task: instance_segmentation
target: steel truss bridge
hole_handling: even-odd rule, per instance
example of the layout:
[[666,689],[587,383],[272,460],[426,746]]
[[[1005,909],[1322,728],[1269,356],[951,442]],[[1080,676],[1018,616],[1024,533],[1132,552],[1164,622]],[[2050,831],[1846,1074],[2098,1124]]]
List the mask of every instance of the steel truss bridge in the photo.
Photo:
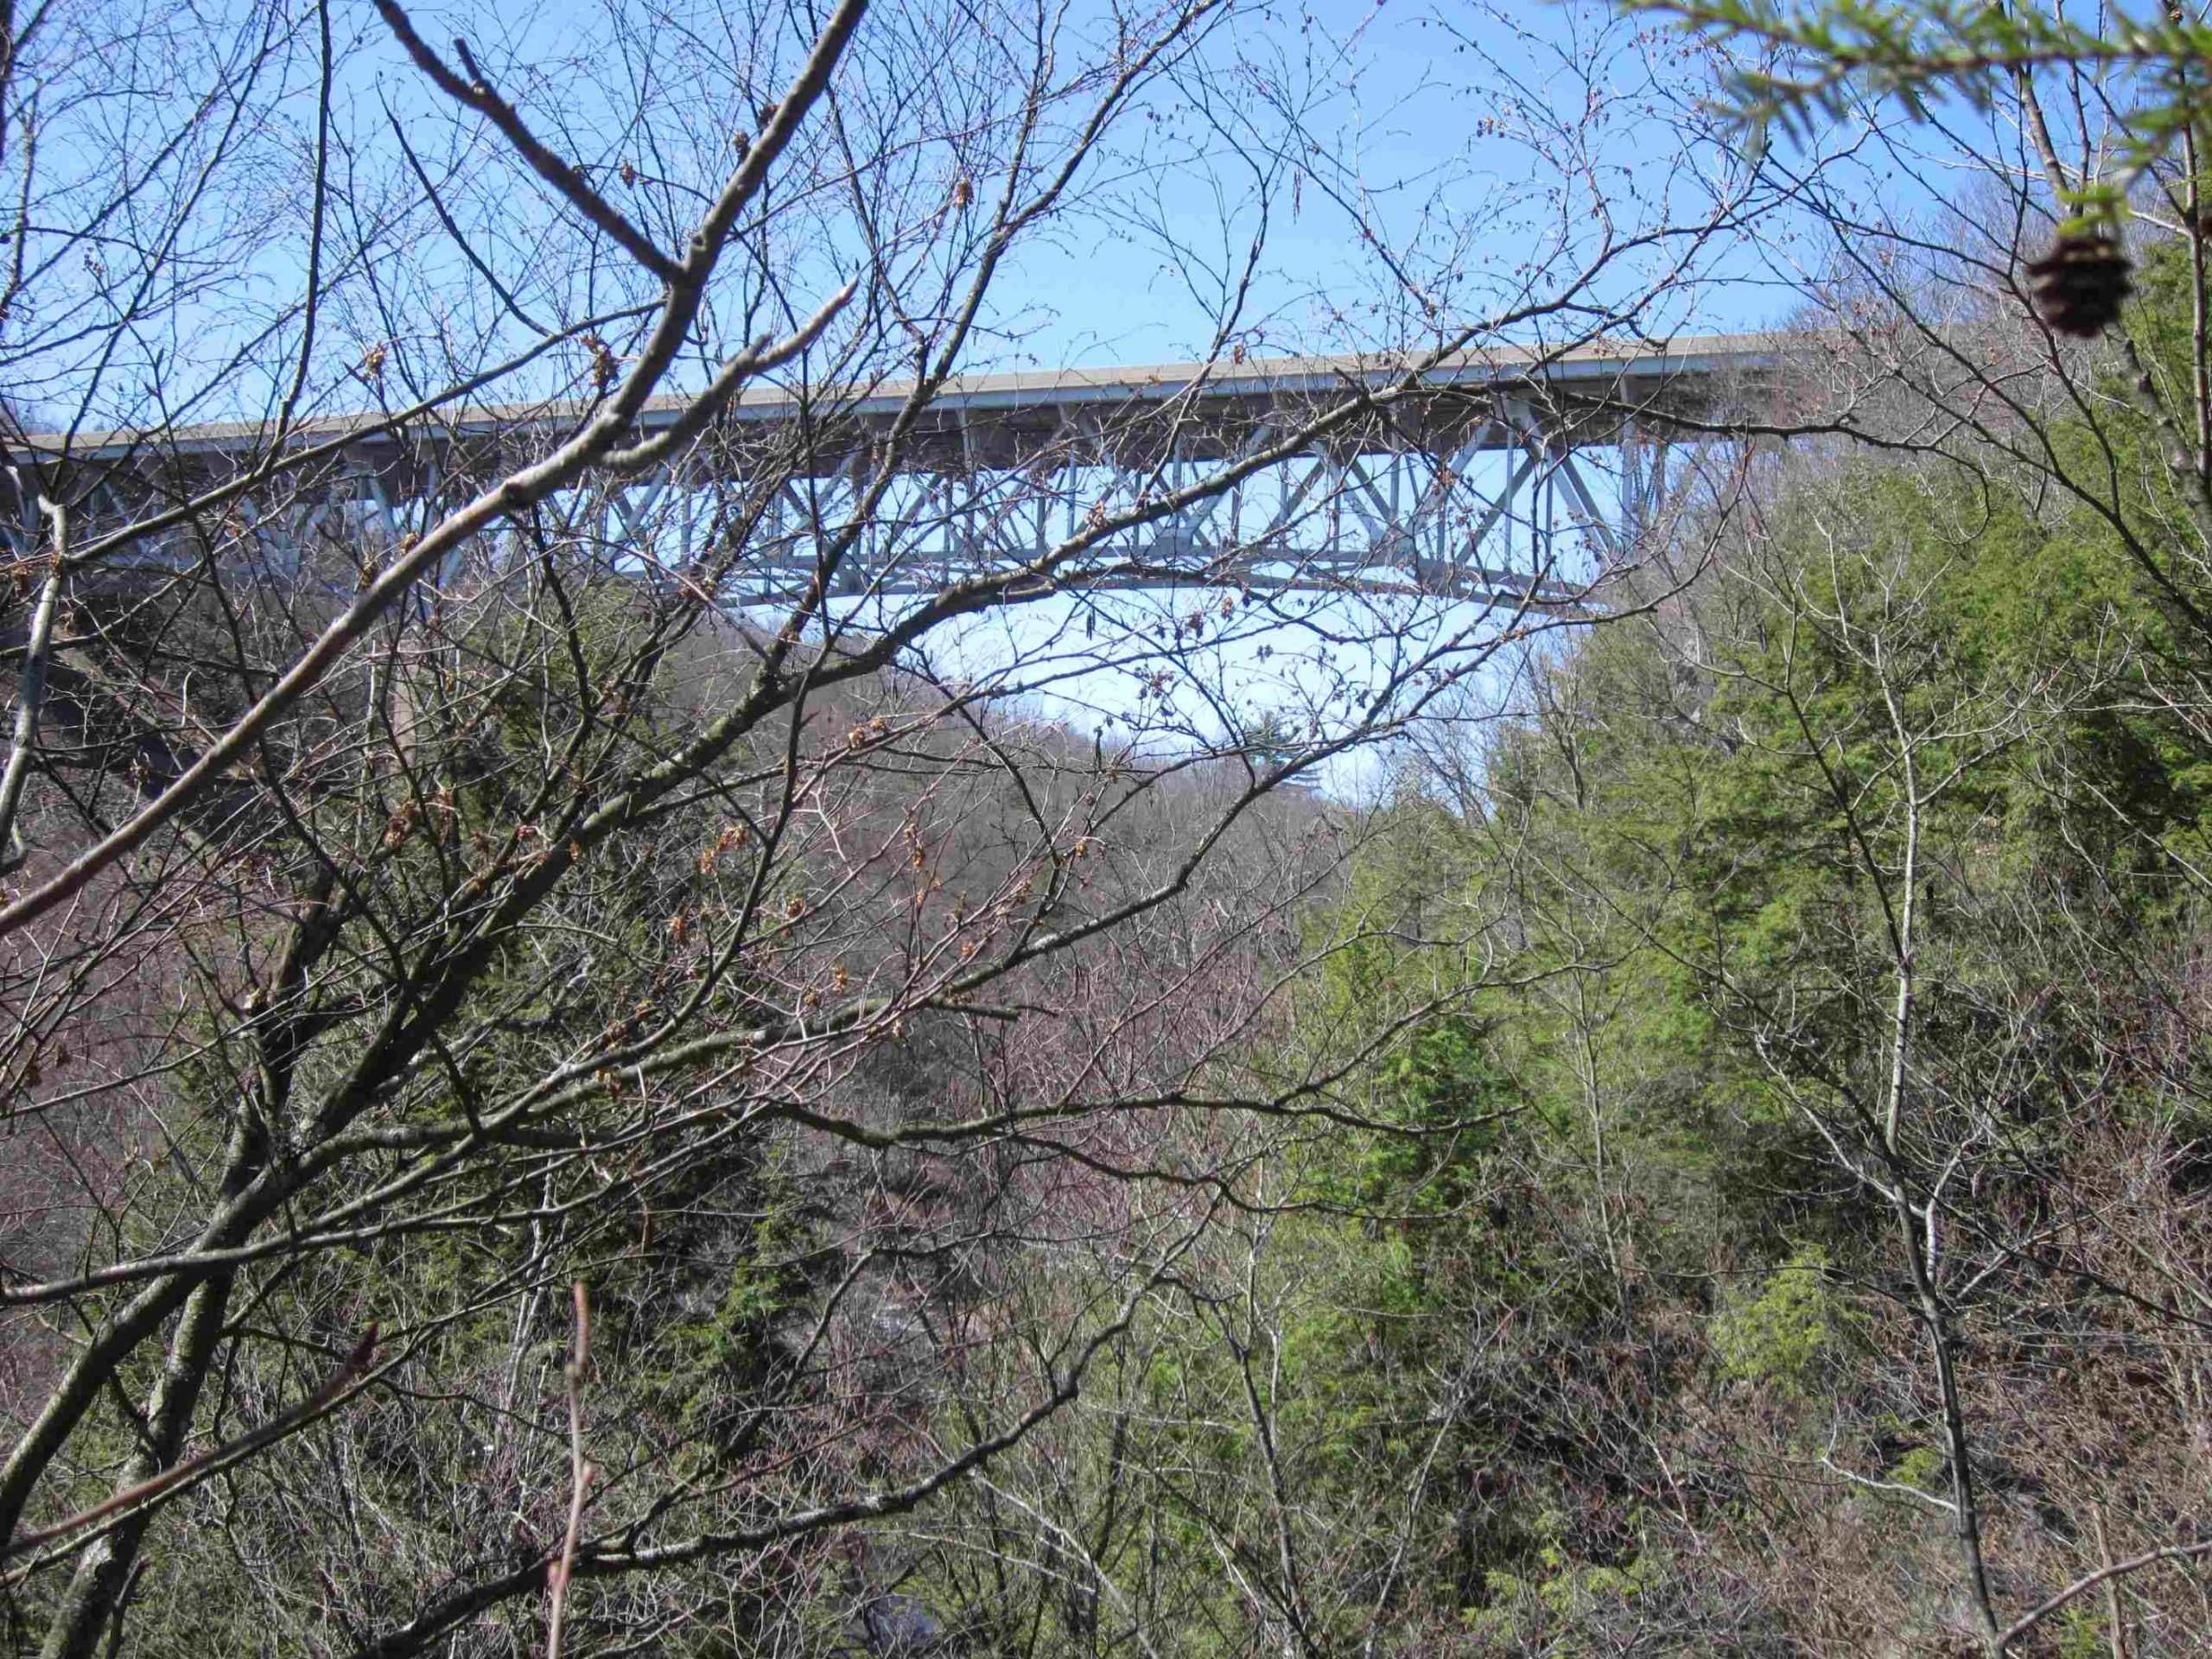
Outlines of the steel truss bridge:
[[[1634,559],[1668,491],[1670,442],[1740,410],[1778,363],[1784,342],[1772,335],[1708,335],[1656,346],[1603,342],[1557,351],[1517,346],[1456,354],[1409,372],[1407,359],[1363,354],[958,376],[916,410],[910,385],[747,388],[682,455],[646,477],[589,485],[548,505],[561,537],[599,545],[619,567],[712,586],[716,602],[740,607],[796,598],[819,575],[821,550],[851,524],[872,479],[882,488],[830,586],[861,600],[930,593],[964,576],[1020,574],[1080,530],[1279,448],[1286,451],[1211,498],[1103,540],[1066,579],[1166,587],[1198,582],[1257,588],[1392,589],[1543,604],[1574,604],[1594,580]],[[122,563],[177,570],[200,563],[212,545],[279,575],[357,566],[365,543],[398,541],[573,431],[588,406],[556,402],[468,409],[396,424],[372,417],[324,419],[296,426],[276,458],[266,428],[232,423],[29,440],[36,474],[72,503],[77,545],[265,470],[269,480],[132,545]],[[28,556],[41,531],[35,499],[0,533]],[[669,396],[651,403],[639,423],[649,434],[679,419],[689,402]],[[1357,404],[1311,440],[1294,442],[1323,412]]]

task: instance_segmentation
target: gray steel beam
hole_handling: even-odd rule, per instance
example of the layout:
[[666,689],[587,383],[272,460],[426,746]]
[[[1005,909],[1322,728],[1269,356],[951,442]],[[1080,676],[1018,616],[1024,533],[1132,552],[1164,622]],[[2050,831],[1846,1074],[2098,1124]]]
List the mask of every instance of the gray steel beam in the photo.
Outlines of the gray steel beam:
[[[957,377],[945,383],[907,440],[887,510],[855,537],[840,592],[924,593],[968,573],[1029,569],[1052,544],[1051,518],[1179,482],[1205,464],[1238,464],[1347,392],[1376,395],[1388,416],[1332,427],[1325,446],[1290,456],[1174,519],[1101,550],[1103,557],[1138,560],[1166,584],[1229,577],[1258,585],[1325,586],[1335,581],[1560,598],[1554,499],[1563,487],[1581,536],[1618,566],[1648,528],[1657,468],[1641,464],[1669,418],[1707,417],[1741,381],[1773,368],[1784,341],[1765,335],[1701,337],[1661,348],[1605,344],[1554,353],[1515,346],[1421,364],[1375,356],[1286,359]],[[912,387],[889,383],[849,389],[747,388],[721,424],[674,469],[597,496],[600,537],[617,557],[628,542],[651,566],[689,570],[698,509],[772,467],[781,473],[750,572],[778,592],[816,570],[815,536],[835,534],[856,502]],[[306,546],[335,518],[342,534],[365,532],[371,512],[388,540],[432,523],[442,497],[574,424],[575,409],[548,404],[464,410],[396,432],[364,417],[312,423],[289,440],[302,445],[357,432],[340,464],[273,512],[237,503],[241,531],[303,569]],[[149,434],[33,438],[19,460],[79,480],[76,499],[113,523],[205,489],[267,458],[263,428],[217,424]],[[1621,456],[1618,527],[1574,461],[1578,450],[1613,448]],[[1529,574],[1502,569],[1481,556],[1501,529],[1510,564],[1521,492],[1534,490]],[[1486,500],[1468,477],[1484,454],[1504,456],[1501,485]],[[663,427],[688,406],[681,397],[655,399],[641,423]],[[1268,518],[1256,537],[1242,533],[1254,506]],[[1089,493],[1081,478],[1102,472],[1104,493]],[[1369,463],[1388,470],[1387,494]]]

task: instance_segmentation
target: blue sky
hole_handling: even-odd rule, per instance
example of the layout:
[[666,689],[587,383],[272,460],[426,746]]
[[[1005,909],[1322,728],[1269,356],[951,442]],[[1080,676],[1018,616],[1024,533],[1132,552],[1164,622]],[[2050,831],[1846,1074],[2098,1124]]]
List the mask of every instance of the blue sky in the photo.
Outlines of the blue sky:
[[[1535,262],[1573,260],[1597,241],[1596,201],[1618,203],[1618,229],[1698,219],[1740,171],[1698,109],[1705,67],[1677,33],[1581,0],[1255,0],[1226,8],[1198,48],[1120,122],[1052,221],[1017,248],[993,292],[969,367],[1159,361],[1205,350],[1263,222],[1236,338],[1254,353],[1415,343],[1510,308]],[[105,366],[89,424],[130,424],[156,414],[250,419],[280,402],[290,378],[282,349],[243,375],[229,361],[244,342],[296,340],[315,127],[316,13],[311,0],[133,0],[48,29],[39,219],[60,236],[105,199],[118,164],[214,80],[258,63],[251,120],[234,130],[216,121],[170,160],[164,186],[203,188],[182,262],[192,281],[166,315],[135,325],[115,358],[79,331],[132,288],[127,235],[105,264],[65,249],[8,332],[3,371],[16,397],[67,414],[96,362]],[[365,0],[333,0],[337,65],[333,181],[345,204],[323,250],[327,276],[361,226],[400,226],[405,247],[346,276],[325,310],[308,408],[364,407],[372,390],[353,367],[381,345],[396,384],[423,353],[490,362],[530,338],[424,205],[413,168],[436,180],[448,218],[537,321],[570,321],[653,288],[589,249],[535,181],[517,179],[498,140],[424,82]],[[783,84],[810,33],[804,10],[728,0],[727,38],[613,3],[473,1],[414,9],[418,27],[442,52],[466,35],[491,77],[549,139],[671,247],[730,158],[727,142]],[[846,70],[850,116],[892,128],[917,109],[945,129],[1007,106],[976,60],[915,72],[935,44],[958,41],[975,0],[883,0]],[[1757,325],[1778,308],[1746,245],[1673,272],[1671,245],[1623,262],[1587,293],[1600,311],[1672,273],[1666,301],[1638,315],[1649,333]],[[859,248],[828,193],[779,251],[801,312],[856,265]],[[1114,34],[1112,0],[1077,0],[1050,16],[1071,62]],[[947,143],[922,142],[899,160],[908,188],[925,197],[966,165]],[[221,165],[197,173],[218,128],[231,148]],[[585,359],[573,349],[546,366],[575,376]],[[632,115],[639,93],[658,105],[650,123]],[[1022,16],[1014,0],[991,0],[1001,21]],[[723,347],[747,324],[725,316]]]
[[[1242,257],[1266,202],[1268,244],[1248,309],[1268,349],[1400,342],[1408,329],[1376,245],[1433,270],[1455,265],[1442,322],[1479,320],[1512,288],[1516,266],[1596,229],[1586,217],[1566,225],[1548,193],[1557,185],[1640,200],[1625,221],[1664,202],[1685,219],[1723,181],[1725,143],[1694,155],[1684,134],[1710,126],[1695,107],[1706,85],[1694,56],[1672,30],[1573,0],[1510,0],[1494,6],[1322,0],[1247,7],[1212,41],[1207,57],[1217,101],[1162,93],[1138,130],[1149,143],[1122,168],[1103,168],[1096,197],[1082,204],[1048,254],[1032,250],[1004,290],[1010,308],[1036,324],[1022,351],[1040,363],[1161,360],[1205,348],[1224,272]],[[1685,283],[1651,322],[1656,331],[1757,327],[1776,307],[1751,259],[1710,260],[1700,276],[1732,279]],[[1295,133],[1302,176],[1256,177],[1239,148]],[[1566,126],[1586,118],[1591,131],[1572,155],[1590,176],[1567,178],[1567,134],[1534,131],[1540,110]],[[1655,266],[1640,261],[1606,292],[1618,298]],[[1194,258],[1177,257],[1169,234],[1192,227]]]

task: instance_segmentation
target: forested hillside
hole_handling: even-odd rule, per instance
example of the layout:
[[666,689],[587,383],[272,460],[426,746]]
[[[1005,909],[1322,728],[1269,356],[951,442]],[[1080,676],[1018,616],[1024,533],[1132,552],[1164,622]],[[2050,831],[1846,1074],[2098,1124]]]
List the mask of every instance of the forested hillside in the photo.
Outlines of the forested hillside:
[[[2212,1108],[2206,1098],[2208,679],[2212,593],[2157,430],[2107,352],[2012,375],[2020,405],[2051,399],[1999,443],[1979,436],[1905,456],[1855,446],[1769,454],[1709,573],[1630,621],[1592,629],[1532,664],[1524,715],[1444,724],[1364,823],[1344,892],[1306,909],[1307,960],[1282,1025],[1243,1062],[1284,1090],[1357,1052],[1373,1058],[1343,1089],[1348,1114],[1279,1148],[1238,1192],[1243,1212],[1182,1270],[1178,1304],[1141,1323],[1074,1411],[899,1555],[931,1605],[1003,1609],[1008,1553],[1035,1564],[1037,1608],[985,1645],[1084,1653],[1170,1637],[1174,1652],[1976,1652],[1977,1601],[2005,1626],[2087,1582],[2006,1640],[2017,1654],[2196,1653],[2212,1626],[2201,1560],[2212,1414]],[[2146,249],[2132,340],[2152,373],[2188,380],[2181,246]],[[1827,352],[1819,372],[1883,387],[1898,428],[1928,410],[1893,358]]]
[[[1373,1109],[1421,1138],[1342,1137],[1306,1172],[1314,1199],[1356,1205],[1363,1218],[1287,1224],[1326,1241],[1324,1275],[1296,1274],[1279,1340],[1332,1380],[1299,1402],[1311,1502],[1369,1518],[1418,1493],[1367,1580],[1402,1573],[1401,1600],[1478,1650],[1937,1651],[1974,1626],[1970,1562],[1986,1562],[1988,1598],[2017,1613],[2100,1565],[2201,1536],[2212,1231],[2212,1119],[2204,1097],[2204,590],[2160,521],[2179,510],[2145,423],[2116,416],[2095,440],[2133,468],[2123,527],[2051,496],[2048,479],[1982,451],[1959,465],[1844,453],[1777,466],[1713,575],[1638,626],[1596,631],[1540,668],[1534,714],[1408,772],[1341,910],[1300,1031],[1356,1030],[1452,985],[1464,1003],[1408,1032],[1370,1084]],[[2133,1653],[2196,1651],[2208,1627],[2201,1576],[2138,1573],[2120,1601]],[[2027,1651],[2104,1652],[2109,1609],[2094,1595],[2068,1604]],[[1315,1535],[1314,1579],[1338,1586],[1357,1526]],[[2148,550],[2173,592],[2145,583],[2127,542]],[[2062,457],[2092,443],[2062,419],[2049,434]]]

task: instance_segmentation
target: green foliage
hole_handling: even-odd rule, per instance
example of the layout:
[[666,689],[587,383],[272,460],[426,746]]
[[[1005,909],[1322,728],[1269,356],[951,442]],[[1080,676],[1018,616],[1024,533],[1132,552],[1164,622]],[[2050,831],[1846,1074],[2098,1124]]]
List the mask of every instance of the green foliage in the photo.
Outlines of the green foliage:
[[2128,190],[2141,174],[2212,115],[2199,67],[2212,53],[2212,27],[2177,9],[2100,9],[2088,22],[2039,4],[1999,6],[1973,0],[1916,0],[1905,5],[1872,0],[1829,0],[1796,7],[1778,0],[1623,0],[1629,9],[1674,17],[1692,32],[1757,48],[1760,63],[1732,73],[1727,108],[1752,148],[1763,146],[1770,125],[1802,138],[1819,122],[1843,119],[1859,99],[1895,100],[1916,120],[1931,120],[1947,99],[1987,110],[2018,73],[2066,66],[2115,70],[2133,78],[2138,94],[2126,125],[2114,134],[2110,171],[2075,193],[2073,232],[2115,227],[2126,216]]
[[1524,1572],[1494,1570],[1485,1575],[1486,1605],[1465,1610],[1462,1620],[1484,1651],[1526,1652],[1533,1647],[1567,1655],[1599,1655],[1608,1648],[1600,1632],[1610,1617],[1648,1592],[1655,1578],[1655,1565],[1640,1556],[1624,1566],[1585,1564],[1573,1560],[1567,1548],[1568,1522],[1563,1512],[1549,1509],[1537,1517],[1533,1530],[1535,1547]]
[[2103,1659],[2111,1650],[2107,1620],[2103,1612],[2079,1601],[2062,1610],[2059,1620],[2057,1650],[2059,1659]]
[[1942,1493],[1948,1483],[1948,1462],[1942,1451],[1935,1446],[1919,1446],[1910,1450],[1889,1471],[1888,1479],[1932,1494]]
[[[1317,1504],[1379,1505],[1421,1442],[1402,1430],[1466,1329],[1513,1332],[1438,1455],[1443,1465],[1514,1471],[1513,1491],[1419,1532],[1430,1563],[1403,1593],[1481,1651],[1598,1651],[1681,1590],[1617,1483],[1580,1465],[1583,1446],[1668,1445],[1669,1407],[1712,1375],[1753,1385],[1700,1406],[1770,1457],[1816,1401],[1850,1411],[1897,1334],[1896,1305],[1847,1293],[1849,1282],[1896,1282],[1894,1219],[1860,1182],[1823,1178],[1840,1141],[1880,1160],[1869,1129],[1886,1082],[1897,909],[1911,838],[1918,1051],[1900,1157],[1994,1135],[2021,1169],[2062,1155],[2082,1097],[2122,1110],[2094,1048],[2056,1035],[2051,960],[2060,950],[2137,950],[2189,915],[2170,855],[2197,856],[2209,771],[2200,737],[2140,681],[2202,656],[2181,608],[2145,575],[2140,543],[2185,518],[2150,424],[2121,412],[2092,435],[2060,418],[2046,435],[2061,456],[2116,446],[2129,493],[2118,518],[2033,496],[2007,476],[1862,460],[1832,462],[1761,501],[1761,531],[1665,626],[1594,629],[1542,669],[1535,714],[1489,738],[1479,809],[1461,816],[1408,782],[1381,812],[1348,891],[1307,932],[1318,961],[1295,1026],[1302,1065],[1369,1055],[1343,1093],[1363,1122],[1312,1149],[1306,1192],[1363,1220],[1304,1224],[1276,1414],[1298,1429]],[[2129,324],[2158,363],[2185,363],[2186,294],[2160,254]],[[1866,1431],[1897,1483],[1941,1491],[1948,1465],[1916,1408]],[[1701,1313],[1716,1266],[1770,1262]],[[1671,1448],[1636,1477],[1660,1492],[1684,1476]],[[1649,1394],[1626,1356],[1662,1356]],[[1250,1446],[1222,1446],[1225,1465],[1255,1475]]]
[[1712,1323],[1712,1340],[1722,1373],[1730,1378],[1768,1383],[1795,1397],[1817,1391],[1820,1363],[1827,1356],[1849,1320],[1830,1283],[1828,1253],[1818,1244],[1807,1244],[1765,1274],[1762,1281],[1729,1298]]
[[1238,747],[1255,767],[1274,768],[1287,763],[1299,755],[1302,748],[1293,715],[1281,710],[1272,710],[1247,721],[1240,732]]
[[1324,1177],[1322,1188],[1334,1200],[1354,1210],[1428,1217],[1451,1214],[1468,1200],[1485,1156],[1493,1150],[1516,1103],[1511,1079],[1488,1050],[1484,1028],[1465,1015],[1446,1015],[1416,1027],[1391,1055],[1377,1065],[1365,1116],[1377,1128],[1350,1134],[1338,1150],[1338,1171]]

